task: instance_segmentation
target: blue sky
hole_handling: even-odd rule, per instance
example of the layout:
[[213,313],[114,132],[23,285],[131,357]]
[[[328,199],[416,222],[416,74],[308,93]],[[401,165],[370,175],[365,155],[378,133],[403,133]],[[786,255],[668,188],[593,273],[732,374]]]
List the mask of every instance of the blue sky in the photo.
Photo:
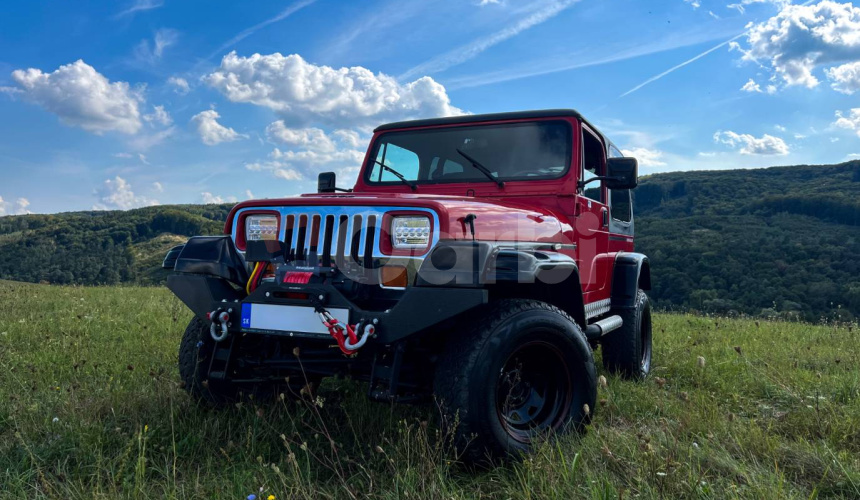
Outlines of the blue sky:
[[784,0],[472,0],[276,1],[129,0],[69,2],[9,2],[0,21],[0,214],[98,209],[124,209],[154,204],[195,203],[281,196],[313,191],[317,171],[337,170],[342,185],[351,185],[373,126],[387,121],[443,115],[561,107],[577,108],[625,150],[639,158],[643,174],[666,171],[840,162],[860,155],[860,8],[849,3],[822,1],[794,5]]

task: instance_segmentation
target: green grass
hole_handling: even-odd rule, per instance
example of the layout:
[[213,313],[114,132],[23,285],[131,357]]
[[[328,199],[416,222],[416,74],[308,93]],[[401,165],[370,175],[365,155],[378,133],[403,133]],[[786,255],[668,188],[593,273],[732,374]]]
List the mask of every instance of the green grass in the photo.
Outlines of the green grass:
[[595,419],[587,434],[548,442],[527,459],[475,474],[463,470],[435,428],[433,407],[400,407],[366,402],[361,385],[336,380],[322,386],[316,404],[281,401],[258,407],[249,402],[224,411],[213,411],[194,405],[180,388],[175,364],[179,338],[191,314],[165,290],[152,288],[73,288],[0,282],[0,498],[245,498],[252,493],[279,498],[735,498],[860,498],[860,384],[858,328],[661,314],[655,317],[655,369],[645,383],[630,383],[608,376],[608,386],[601,389]]

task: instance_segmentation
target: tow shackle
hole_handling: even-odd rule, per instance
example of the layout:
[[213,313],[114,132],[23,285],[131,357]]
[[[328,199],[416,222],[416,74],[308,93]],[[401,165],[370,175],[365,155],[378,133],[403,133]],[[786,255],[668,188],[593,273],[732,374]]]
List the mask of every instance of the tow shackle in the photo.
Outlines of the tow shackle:
[[230,316],[227,312],[220,309],[213,310],[215,311],[207,313],[207,317],[210,321],[210,335],[217,343],[222,341],[229,335],[228,326]]

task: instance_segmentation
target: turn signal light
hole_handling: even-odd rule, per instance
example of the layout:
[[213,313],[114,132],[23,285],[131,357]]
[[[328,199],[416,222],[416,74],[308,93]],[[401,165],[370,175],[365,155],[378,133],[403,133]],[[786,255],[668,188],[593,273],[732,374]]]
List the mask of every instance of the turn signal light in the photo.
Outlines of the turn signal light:
[[406,267],[394,265],[384,266],[380,269],[380,280],[383,286],[388,287],[405,288],[408,284],[408,273]]

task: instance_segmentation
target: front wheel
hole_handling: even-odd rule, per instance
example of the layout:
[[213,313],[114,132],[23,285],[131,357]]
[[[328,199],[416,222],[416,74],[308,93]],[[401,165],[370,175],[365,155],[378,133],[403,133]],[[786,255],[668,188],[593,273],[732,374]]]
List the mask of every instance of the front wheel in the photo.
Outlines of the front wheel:
[[476,320],[476,326],[463,334],[454,333],[437,367],[435,377],[435,393],[441,403],[446,425],[453,431],[455,442],[465,461],[473,463],[488,457],[497,457],[529,451],[537,441],[553,432],[582,429],[589,423],[596,398],[596,374],[592,353],[580,328],[568,315],[553,306],[535,300],[503,300],[491,305]]
[[179,373],[185,389],[190,395],[199,401],[218,407],[226,405],[237,400],[239,392],[235,385],[229,382],[213,380],[208,380],[208,370],[214,350],[214,341],[210,335],[209,323],[208,323],[195,316],[190,322],[184,334],[180,345],[179,356]]

